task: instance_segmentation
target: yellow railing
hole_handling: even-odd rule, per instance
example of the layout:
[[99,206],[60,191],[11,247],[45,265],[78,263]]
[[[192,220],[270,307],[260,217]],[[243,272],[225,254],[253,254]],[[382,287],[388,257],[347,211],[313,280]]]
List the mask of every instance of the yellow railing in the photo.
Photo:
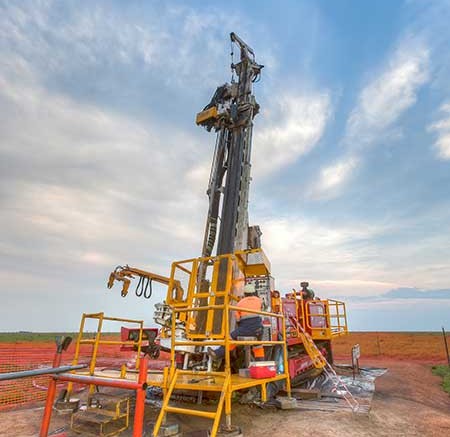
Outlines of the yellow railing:
[[225,372],[231,372],[229,351],[230,353],[230,346],[275,345],[283,345],[283,354],[284,368],[287,373],[288,365],[286,342],[286,337],[285,318],[283,314],[273,313],[249,309],[246,309],[246,312],[261,316],[278,318],[282,320],[281,326],[283,327],[282,334],[282,340],[253,340],[245,341],[232,339],[230,335],[230,327],[228,322],[229,318],[229,311],[241,310],[242,308],[225,303],[221,305],[210,305],[202,307],[188,308],[178,308],[174,309],[174,315],[172,318],[172,332],[175,334],[177,314],[195,311],[211,311],[220,310],[224,311],[223,324],[223,336],[219,338],[217,335],[198,334],[188,336],[194,338],[183,340],[177,340],[174,334],[171,338],[171,359],[172,367],[176,367],[175,356],[176,346],[225,346]]
[[330,299],[328,299],[328,303],[330,320],[330,328],[333,336],[337,336],[349,333],[348,332],[347,321],[346,307],[344,302]]
[[[290,394],[290,386],[285,319],[284,314],[247,309],[245,311],[262,317],[281,320],[281,338],[276,340],[254,340],[244,341],[232,339],[230,335],[230,323],[233,312],[242,309],[231,303],[238,300],[238,292],[246,277],[265,277],[270,274],[269,270],[270,266],[263,252],[259,249],[212,257],[191,259],[172,263],[171,282],[182,279],[185,292],[182,300],[175,300],[173,296],[168,295],[166,301],[172,309],[170,332],[171,344],[170,369],[164,385],[166,389],[162,408],[154,429],[153,434],[157,433],[166,413],[174,412],[214,419],[211,436],[214,437],[217,431],[223,403],[225,408],[225,416],[227,425],[231,426],[231,399],[233,391],[260,385],[263,401],[267,398],[266,384],[276,380],[286,380],[286,391]],[[272,378],[261,379],[241,378],[231,373],[230,351],[236,346],[255,346],[258,345],[279,345],[283,354],[283,371]],[[183,409],[169,406],[170,394],[178,387],[189,390],[190,385],[182,381],[183,375],[200,375],[205,379],[212,376],[217,377],[221,384],[198,383],[193,387],[197,390],[221,390],[221,399],[215,412]],[[180,346],[200,347],[223,346],[225,350],[224,359],[224,368],[223,372],[201,371],[177,370],[176,353]],[[176,338],[177,327],[180,320],[186,323],[186,338]],[[173,288],[169,282],[169,291]],[[166,331],[166,337],[170,334]]]
[[[225,296],[225,303],[221,305],[211,305],[200,307],[174,308],[174,313],[172,319],[171,354],[171,363],[168,380],[170,385],[164,398],[164,406],[157,422],[159,426],[154,428],[158,430],[165,412],[176,412],[195,415],[200,417],[209,418],[214,420],[211,436],[215,436],[217,431],[222,409],[221,402],[225,402],[225,415],[227,423],[231,423],[231,400],[233,391],[245,388],[239,381],[232,380],[231,375],[230,346],[278,345],[282,346],[284,371],[273,378],[268,378],[264,380],[255,380],[246,387],[261,385],[263,402],[267,400],[266,384],[272,380],[285,380],[287,393],[290,395],[291,390],[286,342],[285,315],[261,311],[246,309],[247,312],[262,316],[281,319],[282,333],[282,340],[252,340],[248,341],[234,340],[230,337],[229,312],[241,309],[228,304],[229,296]],[[197,375],[210,376],[222,376],[225,380],[221,393],[221,401],[216,412],[210,412],[197,410],[191,411],[167,406],[169,401],[167,397],[176,387],[177,375],[184,373],[176,367],[176,357],[175,353],[177,346],[196,346],[200,347],[211,346],[225,346],[225,364],[223,372],[193,372]],[[177,315],[192,311],[223,311],[223,337],[218,339],[217,335],[208,336],[203,333],[203,338],[199,338],[197,333],[195,338],[179,340],[175,337]],[[196,389],[201,390],[212,390],[208,384],[197,384]]]
[[346,308],[344,302],[331,299],[323,300],[315,300],[305,301],[305,325],[307,329],[311,331],[313,339],[330,339],[334,337],[344,335],[348,333],[347,323]]
[[[143,326],[144,322],[142,320],[138,320],[105,316],[103,312],[100,313],[88,314],[83,313],[81,321],[75,349],[74,357],[72,363],[74,365],[78,364],[80,353],[81,345],[85,344],[92,345],[92,350],[89,367],[89,375],[94,375],[97,359],[97,357],[100,345],[133,345],[137,347],[137,355],[135,367],[138,369],[140,364],[142,340],[143,336]],[[104,321],[108,321],[135,324],[139,325],[139,335],[137,341],[123,340],[110,340],[102,339],[102,330]],[[85,333],[84,331],[87,318],[88,319],[98,320],[96,332],[94,338],[84,338]],[[70,394],[72,390],[72,383],[68,383],[68,393]],[[92,394],[96,386],[90,385],[90,393]]]

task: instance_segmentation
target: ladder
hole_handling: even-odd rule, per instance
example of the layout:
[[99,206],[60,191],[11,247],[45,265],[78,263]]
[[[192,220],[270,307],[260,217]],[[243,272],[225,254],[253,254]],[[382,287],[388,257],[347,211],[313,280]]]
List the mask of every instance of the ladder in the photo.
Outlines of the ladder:
[[129,423],[130,400],[129,396],[123,395],[118,396],[102,392],[98,392],[89,396],[87,410],[74,412],[71,417],[71,429],[77,433],[96,436],[105,437],[115,436],[128,428]]
[[[167,413],[174,413],[206,418],[213,420],[210,437],[215,437],[218,431],[223,408],[226,396],[231,384],[231,375],[224,372],[195,371],[176,369],[164,398],[162,406],[153,430],[153,437],[158,436],[159,431]],[[202,391],[212,391],[221,392],[216,411],[206,411],[198,409],[177,407],[170,405],[170,399],[175,389]],[[217,378],[223,379],[223,384],[215,383]],[[212,380],[211,384],[205,383]]]
[[336,372],[329,362],[326,359],[317,346],[312,338],[304,329],[295,316],[290,313],[286,313],[290,322],[294,325],[298,332],[298,334],[302,341],[308,355],[311,359],[315,367],[322,370],[333,385],[332,391],[341,394],[353,412],[357,412],[360,406],[359,403],[351,393],[346,385]]

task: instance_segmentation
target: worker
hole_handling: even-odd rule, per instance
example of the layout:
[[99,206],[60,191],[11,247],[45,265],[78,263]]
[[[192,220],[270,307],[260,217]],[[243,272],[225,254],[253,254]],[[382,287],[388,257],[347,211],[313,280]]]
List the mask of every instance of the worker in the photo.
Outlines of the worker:
[[301,292],[300,292],[303,299],[307,300],[311,300],[314,299],[315,295],[314,291],[313,290],[308,288],[309,284],[308,282],[301,282],[300,287],[301,285]]
[[[244,297],[236,304],[240,309],[235,311],[235,315],[237,323],[237,328],[230,333],[231,338],[235,340],[240,336],[257,337],[261,335],[263,326],[261,316],[257,314],[244,311],[247,309],[257,311],[262,311],[262,300],[258,296],[254,284],[246,284],[244,288]],[[225,354],[225,349],[223,345],[218,348],[214,349],[210,347],[207,348],[208,355],[214,360],[218,360],[223,358]],[[233,350],[235,346],[231,345],[229,350]]]

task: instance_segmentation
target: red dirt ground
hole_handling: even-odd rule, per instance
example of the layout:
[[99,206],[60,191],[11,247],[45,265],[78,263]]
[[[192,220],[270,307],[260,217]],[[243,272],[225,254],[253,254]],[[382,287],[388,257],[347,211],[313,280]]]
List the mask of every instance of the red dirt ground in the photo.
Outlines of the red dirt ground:
[[[440,378],[432,375],[431,365],[444,360],[442,337],[436,334],[416,333],[355,333],[335,341],[334,349],[337,357],[348,357],[351,346],[356,343],[360,343],[363,356],[361,365],[380,367],[388,367],[388,372],[376,380],[376,390],[369,415],[355,415],[346,411],[339,412],[262,410],[255,407],[237,405],[233,406],[233,422],[242,427],[245,437],[283,436],[290,437],[313,435],[317,437],[333,436],[368,437],[395,437],[405,436],[446,437],[450,436],[450,396],[440,388]],[[37,436],[42,415],[42,407],[33,409],[12,411],[0,413],[0,436],[17,437]],[[179,418],[184,430],[206,428],[210,423],[195,419]],[[51,430],[67,424],[68,417],[54,414]],[[156,416],[157,410],[146,408],[146,422]],[[132,435],[128,432],[122,436]]]
[[[416,360],[430,362],[445,360],[445,350],[442,333],[418,332],[353,332],[346,336],[341,337],[333,341],[333,349],[335,357],[349,357],[349,352],[354,344],[359,344],[364,357],[386,357],[398,359]],[[450,346],[450,334],[447,340]]]

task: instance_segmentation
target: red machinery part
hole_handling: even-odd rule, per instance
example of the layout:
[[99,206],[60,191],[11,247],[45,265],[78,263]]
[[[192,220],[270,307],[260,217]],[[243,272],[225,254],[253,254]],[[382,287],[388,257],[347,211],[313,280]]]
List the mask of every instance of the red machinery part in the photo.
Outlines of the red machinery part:
[[[121,327],[121,341],[133,341],[137,342],[139,339],[140,328],[135,328]],[[155,340],[159,332],[158,328],[143,328],[142,340],[148,342],[148,344],[154,343]],[[134,345],[121,345],[121,351],[132,351],[136,349]]]
[[314,367],[313,363],[308,355],[298,355],[300,356],[290,358],[288,362],[289,368],[289,374],[292,379],[310,369]]

